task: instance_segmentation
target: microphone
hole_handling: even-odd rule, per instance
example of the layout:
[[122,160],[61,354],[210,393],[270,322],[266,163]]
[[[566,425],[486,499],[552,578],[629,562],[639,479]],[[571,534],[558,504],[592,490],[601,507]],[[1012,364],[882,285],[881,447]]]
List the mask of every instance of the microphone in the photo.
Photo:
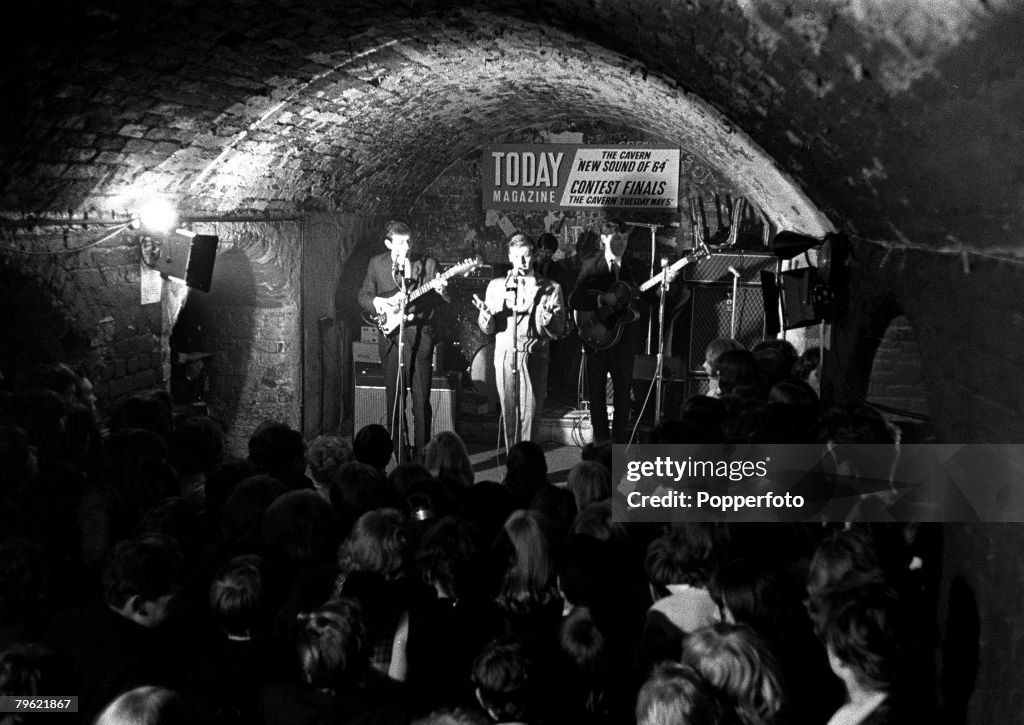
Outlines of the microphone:
[[413,279],[412,266],[409,258],[407,256],[404,261],[404,277],[407,279]]
[[728,270],[733,276],[738,278],[741,274],[736,270],[734,266],[730,266],[729,265]]

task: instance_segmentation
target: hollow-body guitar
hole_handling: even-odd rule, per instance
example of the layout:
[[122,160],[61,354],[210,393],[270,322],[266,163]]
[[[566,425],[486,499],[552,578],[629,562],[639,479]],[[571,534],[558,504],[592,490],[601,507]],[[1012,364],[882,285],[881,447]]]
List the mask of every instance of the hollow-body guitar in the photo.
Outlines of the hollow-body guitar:
[[[605,292],[595,291],[598,295],[611,291],[616,297],[615,304],[605,305],[594,310],[576,310],[574,315],[580,338],[596,350],[604,350],[612,347],[620,341],[625,327],[638,320],[641,316],[636,304],[638,296],[661,283],[663,279],[663,272],[660,272],[639,286],[621,280],[617,281]],[[710,255],[709,250],[703,246],[667,267],[668,271],[674,273],[691,263]]]

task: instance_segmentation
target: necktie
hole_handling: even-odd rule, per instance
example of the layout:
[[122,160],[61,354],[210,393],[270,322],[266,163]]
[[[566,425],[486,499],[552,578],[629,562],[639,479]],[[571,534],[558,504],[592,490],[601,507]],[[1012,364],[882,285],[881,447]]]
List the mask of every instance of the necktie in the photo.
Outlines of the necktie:
[[610,267],[611,265],[611,272],[617,282],[619,279],[619,266],[616,262],[612,261]]

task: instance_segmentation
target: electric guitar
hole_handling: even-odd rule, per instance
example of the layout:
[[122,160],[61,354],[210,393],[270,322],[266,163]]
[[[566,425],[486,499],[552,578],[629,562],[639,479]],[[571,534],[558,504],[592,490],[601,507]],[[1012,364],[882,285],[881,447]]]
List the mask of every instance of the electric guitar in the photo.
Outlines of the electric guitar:
[[482,265],[483,261],[479,257],[472,259],[467,259],[410,292],[403,298],[400,289],[388,295],[388,307],[378,314],[364,312],[363,317],[366,322],[377,326],[384,335],[390,335],[398,330],[403,320],[408,321],[413,316],[406,312],[406,306],[428,292],[436,290],[439,282],[447,280],[455,276],[466,274]]
[[[641,316],[635,302],[640,294],[660,284],[663,279],[663,270],[639,286],[621,280],[614,282],[606,292],[594,291],[598,294],[609,292],[615,293],[616,300],[614,304],[602,306],[594,310],[576,310],[574,314],[580,338],[596,350],[605,350],[619,343],[626,325],[636,322]],[[710,256],[710,250],[704,245],[667,267],[668,272],[675,272],[700,259]]]

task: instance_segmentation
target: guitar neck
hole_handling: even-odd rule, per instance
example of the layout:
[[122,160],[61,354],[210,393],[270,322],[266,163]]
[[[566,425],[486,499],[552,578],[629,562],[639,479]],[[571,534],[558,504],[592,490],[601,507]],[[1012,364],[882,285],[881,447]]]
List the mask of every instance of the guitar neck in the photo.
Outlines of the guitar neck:
[[472,268],[475,265],[469,264],[461,264],[451,268],[433,280],[415,289],[408,295],[407,302],[411,302],[423,295],[435,289],[433,283],[439,280],[447,280]]
[[[696,259],[696,255],[689,255],[678,260],[667,268],[668,271],[675,272],[688,265]],[[653,277],[642,284],[639,288],[639,292],[644,292],[652,288],[661,283],[663,276],[661,271]]]

